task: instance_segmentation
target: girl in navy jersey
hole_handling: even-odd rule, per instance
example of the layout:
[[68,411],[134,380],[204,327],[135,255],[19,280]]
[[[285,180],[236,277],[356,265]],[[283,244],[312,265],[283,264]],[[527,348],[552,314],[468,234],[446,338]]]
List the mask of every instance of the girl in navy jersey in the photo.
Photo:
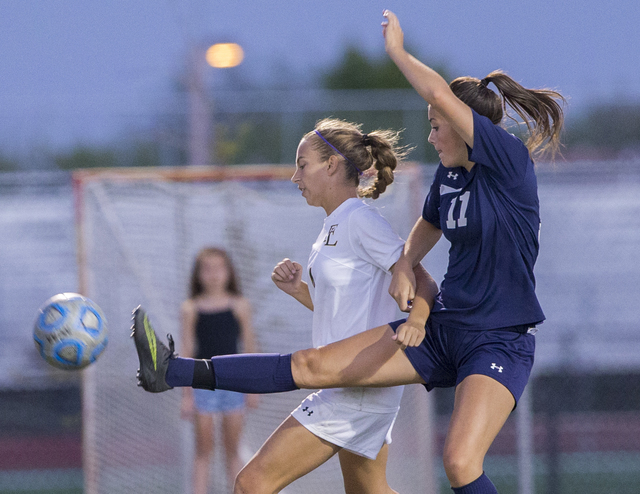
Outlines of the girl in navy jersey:
[[[538,254],[539,211],[535,173],[531,153],[547,150],[556,152],[563,121],[562,96],[555,91],[526,89],[502,72],[494,72],[482,79],[463,77],[448,83],[434,71],[404,51],[402,31],[395,15],[385,10],[384,34],[386,51],[413,86],[429,104],[429,118],[432,128],[429,138],[440,156],[440,163],[424,207],[422,216],[416,223],[395,266],[389,291],[403,310],[412,300],[413,312],[428,313],[429,293],[414,276],[414,269],[444,234],[451,243],[447,272],[426,325],[421,327],[419,316],[396,321],[319,348],[299,351],[291,355],[267,355],[236,359],[212,358],[212,373],[198,371],[207,365],[178,362],[166,347],[153,354],[165,362],[164,370],[151,370],[149,344],[137,336],[141,384],[146,390],[161,391],[175,385],[209,386],[213,388],[265,393],[295,389],[395,385],[421,382],[429,390],[435,387],[456,387],[454,407],[444,447],[444,467],[453,490],[456,494],[490,494],[498,492],[483,471],[484,456],[521,396],[533,365],[536,327],[545,318],[536,298],[533,268]],[[529,136],[526,144],[500,127],[508,104],[527,125]],[[143,312],[135,312],[134,327],[141,327],[145,320]],[[498,93],[487,87],[493,83]]]
[[[195,259],[190,282],[190,298],[183,303],[181,309],[182,331],[182,351],[186,357],[206,359],[212,356],[238,353],[240,342],[245,352],[256,352],[255,342],[251,321],[251,309],[248,300],[241,296],[233,267],[226,252],[220,248],[209,247],[201,250]],[[237,452],[242,429],[245,395],[231,391],[213,392],[209,390],[184,388],[181,416],[193,420],[195,436],[195,455],[193,475],[193,494],[207,494],[210,461],[214,446],[214,418],[219,417],[225,454],[226,470],[229,485],[233,485],[234,478],[242,466]],[[255,405],[255,395],[246,396],[250,406]]]
[[[448,267],[427,326],[427,336],[420,346],[407,349],[405,355],[429,387],[456,385],[454,409],[444,447],[444,467],[454,492],[468,494],[498,492],[483,471],[484,456],[523,392],[533,364],[536,326],[545,319],[535,294],[534,265],[537,257],[540,225],[536,178],[531,152],[549,150],[553,154],[557,150],[563,121],[562,96],[555,91],[526,89],[502,72],[496,70],[481,80],[462,76],[448,85],[437,73],[408,54],[403,48],[403,34],[396,16],[386,10],[384,28],[386,51],[411,84],[429,104],[428,115],[432,128],[429,138],[441,160],[425,203],[422,216],[414,226],[395,271],[390,292],[399,301],[411,299],[415,284],[411,267],[421,261],[443,234],[451,242]],[[526,144],[500,127],[508,104],[526,124],[530,133]],[[492,83],[499,93],[489,88]]]

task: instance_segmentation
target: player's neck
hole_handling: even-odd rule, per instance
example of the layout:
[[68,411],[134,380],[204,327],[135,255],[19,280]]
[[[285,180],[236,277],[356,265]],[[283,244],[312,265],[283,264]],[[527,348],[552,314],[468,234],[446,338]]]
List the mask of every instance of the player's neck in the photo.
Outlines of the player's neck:
[[351,198],[357,198],[357,189],[354,187],[342,187],[334,190],[331,194],[327,194],[326,200],[324,202],[322,206],[325,211],[327,216],[331,214],[343,203],[347,200]]

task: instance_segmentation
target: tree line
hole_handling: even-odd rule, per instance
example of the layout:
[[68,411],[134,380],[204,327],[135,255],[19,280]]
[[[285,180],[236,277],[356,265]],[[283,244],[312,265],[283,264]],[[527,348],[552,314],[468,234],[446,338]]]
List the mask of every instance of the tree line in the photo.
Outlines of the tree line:
[[[568,108],[565,131],[563,155],[565,159],[610,159],[640,157],[640,104],[620,102],[615,104],[595,104],[576,116]],[[49,153],[51,168],[70,170],[78,168],[130,166],[163,166],[187,163],[187,123],[184,116],[158,118],[156,131],[146,138],[134,138],[102,148],[82,145],[68,151]],[[211,144],[212,161],[216,164],[269,163],[280,163],[283,157],[296,151],[282,148],[282,132],[298,132],[302,135],[314,121],[327,115],[310,114],[299,120],[300,129],[283,129],[280,115],[265,113],[238,113],[231,115],[216,115],[212,123],[214,139]],[[410,84],[387,56],[369,56],[356,46],[349,46],[335,65],[320,72],[317,77],[318,86],[326,90],[412,89]],[[368,111],[354,112],[338,112],[332,116],[362,122],[366,130],[378,127],[402,128],[403,123],[401,111],[372,112]],[[426,130],[422,143],[404,143],[417,146],[410,158],[418,162],[435,163],[438,157],[427,142],[428,127],[426,109],[422,117]],[[0,149],[0,171],[9,171],[23,168],[19,162],[4,155]],[[443,62],[434,66],[446,80],[452,80],[451,71]]]

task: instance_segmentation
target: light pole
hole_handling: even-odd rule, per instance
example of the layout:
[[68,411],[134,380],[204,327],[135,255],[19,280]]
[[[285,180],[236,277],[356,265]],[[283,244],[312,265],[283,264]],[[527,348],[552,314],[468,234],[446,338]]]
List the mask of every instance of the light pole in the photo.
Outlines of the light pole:
[[189,71],[187,79],[189,126],[189,165],[195,166],[202,165],[209,165],[211,161],[211,151],[213,138],[211,117],[212,113],[212,103],[206,92],[204,73],[205,67],[203,61],[207,62],[213,68],[229,68],[237,66],[242,62],[244,55],[242,48],[234,43],[218,43],[211,46],[205,51],[201,48],[197,47],[190,52]]

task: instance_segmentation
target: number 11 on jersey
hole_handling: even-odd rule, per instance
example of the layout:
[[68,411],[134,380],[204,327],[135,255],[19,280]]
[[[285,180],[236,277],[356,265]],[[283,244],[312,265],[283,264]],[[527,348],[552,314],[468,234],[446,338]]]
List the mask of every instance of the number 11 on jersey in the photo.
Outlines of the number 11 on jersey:
[[[457,227],[463,227],[467,226],[466,212],[470,196],[470,191],[466,191],[466,192],[459,196],[452,199],[451,202],[446,223],[447,229],[454,229]],[[461,203],[458,220],[454,219],[454,211],[456,203],[459,200]]]

